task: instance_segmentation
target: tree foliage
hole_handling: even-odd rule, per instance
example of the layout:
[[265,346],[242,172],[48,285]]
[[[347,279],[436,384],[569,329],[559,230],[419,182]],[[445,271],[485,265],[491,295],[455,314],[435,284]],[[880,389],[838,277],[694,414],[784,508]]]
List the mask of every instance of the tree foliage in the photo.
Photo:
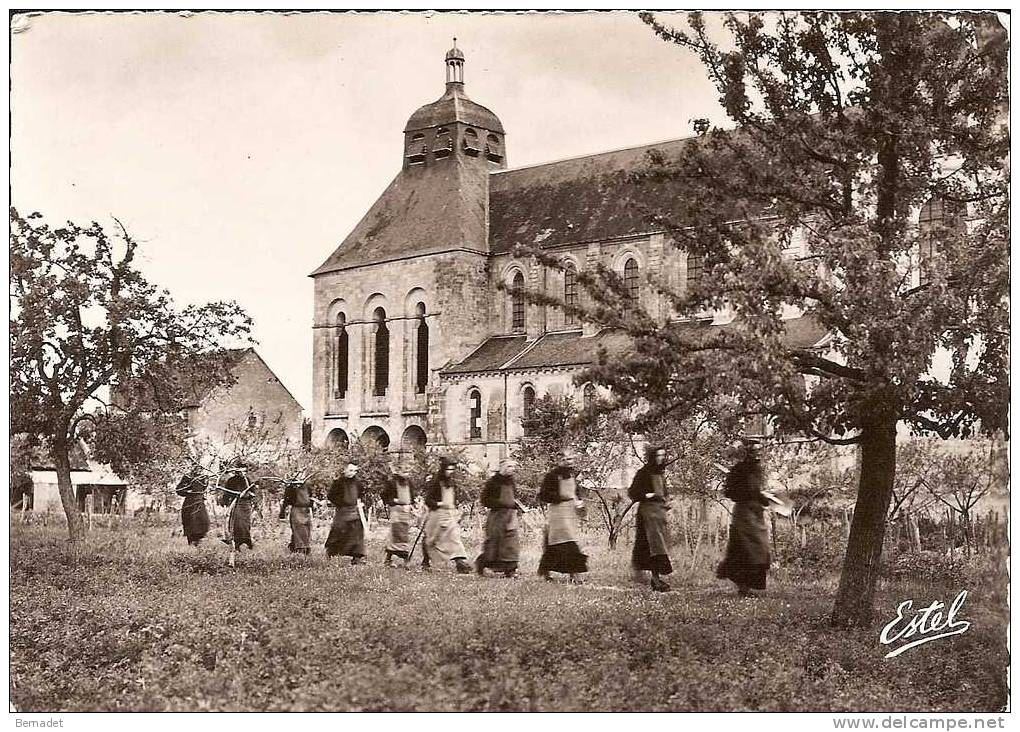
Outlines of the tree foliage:
[[[83,421],[100,422],[106,413],[88,410],[91,404],[107,404],[103,396],[109,387],[149,373],[166,363],[186,360],[193,354],[218,348],[223,341],[247,337],[251,321],[236,303],[222,302],[176,308],[169,293],[148,282],[136,267],[137,243],[118,222],[113,235],[99,224],[51,226],[37,212],[24,216],[12,207],[10,236],[11,350],[11,430],[46,437],[51,444],[63,507],[67,516],[72,549],[80,552],[85,534],[70,482],[69,449]],[[182,407],[171,398],[152,404],[149,411],[172,414]]]
[[[649,14],[642,16],[659,36],[700,59],[735,130],[697,120],[694,137],[676,155],[653,151],[643,181],[684,181],[686,194],[663,209],[646,209],[650,229],[664,230],[672,247],[701,260],[701,275],[679,286],[662,272],[648,280],[672,317],[663,318],[628,301],[621,277],[601,266],[577,274],[587,297],[572,308],[545,293],[531,293],[533,299],[565,308],[584,320],[623,330],[634,339],[630,353],[606,358],[578,379],[608,386],[619,409],[642,408],[645,423],[667,412],[694,414],[721,395],[734,398],[737,416],[764,415],[779,433],[805,434],[832,444],[860,444],[864,453],[857,505],[834,622],[868,623],[894,473],[896,424],[945,437],[1006,429],[1008,394],[1008,156],[1006,40],[994,16],[975,14],[798,12],[727,14],[722,24],[727,43],[719,45],[703,14],[691,13],[687,29],[666,27]],[[787,338],[790,314],[808,317],[827,336],[816,349]],[[734,315],[728,327],[699,327],[696,322],[715,311]],[[919,227],[919,210],[930,201],[944,214]],[[554,257],[533,247],[529,252],[550,267],[563,267]]]

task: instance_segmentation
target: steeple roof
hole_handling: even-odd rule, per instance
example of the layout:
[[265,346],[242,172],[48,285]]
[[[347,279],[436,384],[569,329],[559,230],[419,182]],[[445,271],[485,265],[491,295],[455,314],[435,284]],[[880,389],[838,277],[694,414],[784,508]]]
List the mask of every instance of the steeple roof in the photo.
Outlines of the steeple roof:
[[460,249],[484,252],[487,248],[486,221],[486,204],[488,197],[488,170],[459,156],[452,156],[440,165],[431,165],[402,170],[332,255],[313,272],[312,276],[369,264],[376,264],[408,257]]
[[504,133],[503,127],[497,116],[489,109],[472,101],[467,95],[464,89],[464,54],[456,45],[456,38],[453,38],[454,45],[445,55],[446,74],[446,89],[443,95],[436,101],[421,107],[412,114],[405,127],[404,133],[452,124],[457,122],[474,127],[480,127],[493,132]]
[[453,82],[447,84],[446,92],[436,101],[421,107],[411,115],[403,132],[408,132],[460,122],[470,126],[483,128],[492,132],[503,133],[504,129],[499,119],[491,110],[469,99],[463,87],[463,83]]

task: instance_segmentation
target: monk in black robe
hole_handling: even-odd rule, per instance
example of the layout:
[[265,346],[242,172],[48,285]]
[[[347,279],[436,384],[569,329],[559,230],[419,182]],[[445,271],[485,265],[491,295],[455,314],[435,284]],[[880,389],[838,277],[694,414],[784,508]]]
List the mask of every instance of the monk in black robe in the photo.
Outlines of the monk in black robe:
[[766,587],[766,577],[770,559],[767,529],[764,518],[764,511],[769,502],[762,492],[764,477],[755,443],[747,443],[744,448],[743,456],[727,475],[725,482],[724,495],[735,503],[732,515],[728,541],[725,556],[717,571],[717,578],[733,580],[741,596],[754,596],[755,590],[764,591]]
[[313,523],[313,512],[316,502],[311,494],[311,490],[303,481],[286,481],[285,490],[279,514],[281,520],[286,519],[289,507],[290,513],[291,538],[288,547],[291,552],[309,555],[311,548],[311,535]]
[[651,589],[658,591],[667,591],[671,588],[661,577],[671,574],[673,570],[668,553],[668,531],[667,512],[668,490],[665,476],[666,450],[660,446],[651,446],[646,451],[646,463],[635,475],[629,490],[629,497],[638,504],[635,541],[632,554],[632,566],[636,571],[651,571]]
[[358,465],[350,461],[345,468],[344,473],[333,482],[328,494],[328,500],[335,508],[335,515],[325,545],[328,557],[350,556],[352,565],[363,564],[365,555],[365,534],[363,500],[365,493],[364,485],[357,477]]
[[459,522],[460,516],[458,505],[461,500],[461,494],[454,478],[456,462],[442,457],[438,473],[425,485],[424,498],[428,511],[424,529],[425,540],[423,548],[423,569],[429,569],[432,558],[440,558],[452,561],[458,574],[470,574],[472,570],[466,559],[466,551],[462,542]]
[[538,569],[539,574],[549,580],[551,572],[568,574],[572,583],[579,584],[583,581],[580,576],[588,571],[587,556],[580,551],[578,512],[583,503],[579,498],[576,476],[573,465],[573,454],[566,450],[560,453],[557,466],[545,475],[538,496],[540,502],[547,504],[547,523],[543,550]]
[[251,533],[252,521],[257,483],[249,480],[246,465],[241,464],[232,469],[232,475],[221,488],[221,503],[229,507],[223,541],[231,547],[228,563],[233,567],[235,560],[235,553],[245,545],[251,550],[255,549]]
[[181,515],[184,535],[191,546],[198,546],[210,529],[210,521],[206,503],[206,492],[208,488],[208,481],[200,467],[196,465],[181,479],[176,488],[176,493],[184,498],[181,508]]
[[389,510],[390,533],[385,549],[386,556],[385,565],[392,566],[394,556],[407,562],[411,547],[411,531],[415,518],[414,502],[415,498],[415,491],[411,480],[402,474],[394,473],[381,493],[380,497]]
[[514,474],[517,464],[512,460],[506,459],[501,462],[498,472],[488,479],[481,492],[480,502],[488,511],[485,526],[485,538],[482,552],[475,561],[476,572],[483,576],[487,568],[500,573],[509,578],[516,573],[520,555],[518,505],[516,500]]

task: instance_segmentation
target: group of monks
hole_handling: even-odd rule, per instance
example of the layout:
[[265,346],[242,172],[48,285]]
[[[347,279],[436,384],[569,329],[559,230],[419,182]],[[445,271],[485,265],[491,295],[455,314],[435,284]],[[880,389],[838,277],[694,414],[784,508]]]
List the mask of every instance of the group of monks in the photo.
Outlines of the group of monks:
[[[451,562],[456,573],[485,575],[487,570],[510,578],[516,574],[520,558],[520,515],[529,511],[517,498],[515,476],[517,464],[505,458],[481,490],[480,502],[487,510],[483,549],[471,568],[461,537],[459,508],[464,498],[455,478],[456,461],[441,457],[438,470],[425,484],[421,494],[427,513],[420,533],[412,540],[417,495],[412,480],[398,472],[391,475],[380,496],[389,509],[389,534],[384,553],[387,566],[400,559],[409,568],[414,549],[421,543],[422,568],[429,572],[433,561]],[[768,542],[763,513],[769,501],[762,493],[763,478],[756,447],[749,442],[737,464],[726,474],[725,495],[736,503],[725,557],[716,576],[734,581],[741,596],[764,590],[769,559]],[[544,475],[537,498],[546,508],[545,532],[538,574],[551,581],[553,573],[566,575],[571,583],[580,584],[588,571],[588,559],[579,542],[579,516],[584,503],[579,492],[574,452],[565,449],[558,454],[555,466]],[[631,560],[633,569],[650,575],[650,588],[663,593],[671,588],[664,578],[673,572],[668,550],[669,491],[665,473],[667,458],[664,446],[648,447],[645,463],[635,474],[627,494],[637,506],[635,538]],[[347,556],[353,565],[365,563],[365,486],[358,476],[359,464],[350,460],[328,489],[327,500],[336,509],[325,546],[328,557]],[[219,488],[221,504],[230,506],[222,540],[231,547],[229,562],[233,567],[235,553],[245,546],[252,548],[251,522],[256,483],[249,481],[243,463],[232,467],[230,478]],[[291,552],[310,554],[313,511],[320,503],[302,480],[286,481],[279,517],[283,521],[290,511]],[[197,469],[182,478],[176,491],[185,498],[181,509],[185,538],[196,546],[210,530],[205,498],[209,483]]]

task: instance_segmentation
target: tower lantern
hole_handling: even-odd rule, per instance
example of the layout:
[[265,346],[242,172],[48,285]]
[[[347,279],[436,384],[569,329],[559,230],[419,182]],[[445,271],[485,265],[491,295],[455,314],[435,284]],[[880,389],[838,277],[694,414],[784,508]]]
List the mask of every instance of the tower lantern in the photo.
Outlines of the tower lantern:
[[453,47],[447,52],[445,57],[446,69],[446,81],[447,85],[454,84],[464,84],[464,64],[465,58],[462,51],[456,47],[456,36],[453,39]]

